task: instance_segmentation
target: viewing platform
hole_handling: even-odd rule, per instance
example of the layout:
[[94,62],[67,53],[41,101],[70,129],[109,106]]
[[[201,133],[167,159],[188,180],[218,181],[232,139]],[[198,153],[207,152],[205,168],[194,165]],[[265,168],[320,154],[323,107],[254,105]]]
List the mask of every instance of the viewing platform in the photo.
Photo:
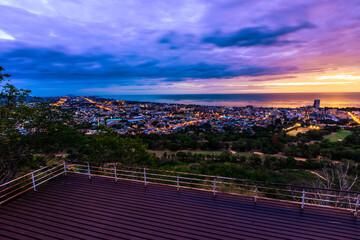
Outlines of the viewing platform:
[[3,204],[0,208],[0,239],[359,239],[360,233],[360,217],[353,217],[353,212],[344,209],[311,205],[307,205],[302,209],[299,203],[266,198],[260,196],[256,199],[251,195],[232,194],[224,192],[217,192],[214,198],[214,192],[183,187],[179,189],[175,186],[151,182],[150,172],[145,177],[146,188],[144,182],[118,178],[115,183],[114,178],[94,174],[90,176],[69,171],[74,167],[68,167],[66,175],[54,173],[55,179],[37,187],[36,191],[30,190]]

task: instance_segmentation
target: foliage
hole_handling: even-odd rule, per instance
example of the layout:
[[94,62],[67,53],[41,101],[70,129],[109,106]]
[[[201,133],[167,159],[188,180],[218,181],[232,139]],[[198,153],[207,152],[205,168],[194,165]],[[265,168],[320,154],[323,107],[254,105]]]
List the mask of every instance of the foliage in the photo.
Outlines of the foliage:
[[32,110],[24,104],[31,91],[22,89],[18,89],[13,85],[9,83],[7,79],[11,76],[7,74],[2,74],[3,68],[0,66],[0,84],[1,88],[0,97],[0,132],[1,136],[0,149],[0,166],[2,173],[0,176],[0,183],[8,180],[12,178],[16,172],[19,161],[27,158],[28,144],[22,144],[26,141],[27,137],[22,135],[20,131],[17,127],[18,124],[24,123],[29,120],[29,114]]
[[143,144],[141,140],[132,138],[124,138],[120,136],[115,132],[109,129],[94,136],[90,139],[90,152],[87,159],[92,162],[98,162],[102,164],[107,163],[120,163],[129,166],[147,166],[153,164],[154,157],[147,152],[147,146]]
[[[8,181],[12,178],[19,172],[26,169],[35,169],[46,163],[49,155],[51,159],[56,159],[57,155],[63,157],[67,155],[71,160],[85,160],[99,162],[103,164],[107,162],[116,162],[131,166],[141,166],[154,165],[155,157],[147,152],[147,146],[139,139],[119,136],[117,133],[103,126],[99,126],[100,133],[94,136],[88,136],[78,131],[78,128],[73,121],[71,113],[52,106],[38,98],[31,97],[30,96],[31,90],[18,89],[7,81],[10,76],[7,74],[1,74],[4,69],[0,66],[0,81],[1,86],[0,101],[0,183]],[[32,106],[28,105],[30,97],[31,98]]]

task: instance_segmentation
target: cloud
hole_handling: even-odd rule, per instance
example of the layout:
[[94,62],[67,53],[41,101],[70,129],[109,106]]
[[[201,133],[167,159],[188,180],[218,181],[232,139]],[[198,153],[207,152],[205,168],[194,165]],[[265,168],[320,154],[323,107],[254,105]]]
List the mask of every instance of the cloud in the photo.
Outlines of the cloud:
[[[64,89],[65,94],[87,88],[107,88],[115,85],[129,89],[142,89],[147,88],[162,91],[170,84],[174,92],[184,93],[191,90],[206,93],[208,86],[214,83],[218,84],[213,92],[231,91],[241,85],[250,85],[246,90],[261,84],[280,82],[288,83],[309,82],[319,76],[351,75],[352,79],[336,77],[339,81],[358,81],[360,57],[357,38],[360,34],[359,19],[360,3],[356,0],[347,0],[345,5],[341,0],[326,1],[250,0],[213,0],[169,1],[157,0],[109,1],[105,4],[100,0],[47,0],[0,0],[0,10],[2,17],[0,24],[0,62],[23,88],[38,89]],[[330,85],[335,88],[354,87],[351,83],[347,85]],[[200,86],[195,88],[182,88],[185,83]],[[262,92],[275,87],[264,86]],[[317,79],[323,82],[327,79]]]
[[352,80],[360,80],[360,76],[344,75],[335,75],[331,76],[320,76],[316,78],[319,80],[326,80],[335,79]]
[[219,47],[227,47],[236,46],[240,47],[259,46],[268,46],[275,45],[279,46],[291,43],[298,42],[294,40],[282,40],[279,38],[288,34],[296,32],[303,29],[308,29],[313,28],[316,26],[310,22],[306,22],[295,26],[289,26],[281,27],[277,29],[271,29],[266,26],[244,28],[235,32],[225,33],[218,31],[210,35],[203,38],[202,41],[205,43],[210,43],[215,45]]
[[174,31],[171,31],[167,33],[161,37],[158,41],[158,43],[162,44],[166,44],[173,43],[176,38],[178,38],[178,34]]
[[272,81],[284,79],[294,79],[298,77],[296,76],[281,76],[277,77],[269,78],[265,78],[253,79],[249,81],[255,81],[259,82],[266,81]]
[[6,66],[10,74],[17,78],[27,78],[48,81],[52,79],[66,81],[81,81],[98,80],[100,84],[108,84],[116,82],[126,82],[131,80],[134,85],[138,80],[164,79],[165,81],[178,82],[193,79],[198,79],[229,78],[241,76],[252,76],[273,75],[291,72],[298,69],[294,66],[278,67],[257,66],[243,65],[236,68],[232,65],[225,64],[212,64],[204,62],[199,62],[195,64],[177,63],[166,64],[165,62],[157,60],[143,61],[140,56],[124,56],[120,58],[118,56],[107,54],[94,54],[90,53],[78,55],[48,49],[34,48],[26,48],[24,49],[17,49],[6,53],[0,54],[0,62],[7,62]]
[[353,84],[356,82],[302,82],[290,83],[286,82],[288,83],[268,83],[263,85],[272,86],[302,86],[306,85],[310,86],[323,85],[334,85],[349,84]]
[[0,28],[0,39],[10,40],[14,40],[16,39],[12,36],[8,34],[2,30]]
[[187,33],[186,34],[182,34],[176,31],[172,30],[167,32],[160,37],[157,42],[160,44],[168,45],[168,49],[173,50],[177,50],[186,47],[190,50],[191,48],[194,49],[201,49],[202,47],[200,44],[199,38],[196,35]]

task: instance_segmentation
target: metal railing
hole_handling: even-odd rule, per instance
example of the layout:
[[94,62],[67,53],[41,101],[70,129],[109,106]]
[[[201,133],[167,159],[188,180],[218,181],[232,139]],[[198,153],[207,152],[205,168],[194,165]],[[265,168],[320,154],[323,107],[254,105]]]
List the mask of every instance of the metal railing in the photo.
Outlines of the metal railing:
[[75,173],[87,175],[90,180],[92,176],[100,176],[113,178],[116,182],[120,180],[128,180],[142,182],[145,187],[150,183],[162,184],[176,187],[177,192],[182,188],[186,188],[211,191],[215,198],[217,193],[224,192],[234,194],[245,195],[253,198],[255,203],[260,199],[273,199],[294,202],[298,204],[302,210],[307,205],[321,206],[345,209],[352,211],[356,217],[358,215],[360,202],[360,193],[355,191],[345,191],[337,190],[285,184],[234,178],[188,173],[153,169],[122,166],[123,165],[106,164],[102,165],[94,163],[90,164],[67,164],[67,170]]
[[178,191],[186,188],[207,191],[211,192],[214,197],[219,193],[229,193],[251,197],[255,203],[260,199],[273,199],[297,203],[302,210],[307,205],[321,206],[345,209],[352,211],[356,217],[359,213],[360,203],[360,193],[353,191],[344,191],[333,189],[316,188],[312,187],[258,181],[217,176],[180,172],[153,169],[133,167],[113,164],[102,164],[90,163],[80,164],[66,163],[65,162],[44,167],[24,175],[1,185],[0,186],[0,205],[32,189],[36,191],[38,186],[62,174],[69,172],[86,175],[90,179],[94,176],[99,176],[111,178],[116,182],[120,180],[129,180],[143,183],[145,187],[149,184],[160,184],[172,186]]
[[0,185],[0,205],[28,191],[32,189],[36,191],[38,186],[62,174],[66,174],[66,168],[65,161],[62,163],[58,163],[38,169],[22,176]]

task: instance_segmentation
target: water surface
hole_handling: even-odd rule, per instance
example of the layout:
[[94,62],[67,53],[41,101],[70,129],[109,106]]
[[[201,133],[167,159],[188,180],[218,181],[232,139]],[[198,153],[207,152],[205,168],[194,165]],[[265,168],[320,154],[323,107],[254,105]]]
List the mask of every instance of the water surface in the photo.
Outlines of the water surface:
[[167,103],[188,104],[219,106],[244,106],[251,105],[257,107],[296,107],[312,105],[315,99],[321,99],[320,107],[360,107],[360,92],[355,93],[279,93],[257,94],[186,94],[164,95],[128,95],[104,96],[105,97],[109,97],[121,100],[147,102]]

